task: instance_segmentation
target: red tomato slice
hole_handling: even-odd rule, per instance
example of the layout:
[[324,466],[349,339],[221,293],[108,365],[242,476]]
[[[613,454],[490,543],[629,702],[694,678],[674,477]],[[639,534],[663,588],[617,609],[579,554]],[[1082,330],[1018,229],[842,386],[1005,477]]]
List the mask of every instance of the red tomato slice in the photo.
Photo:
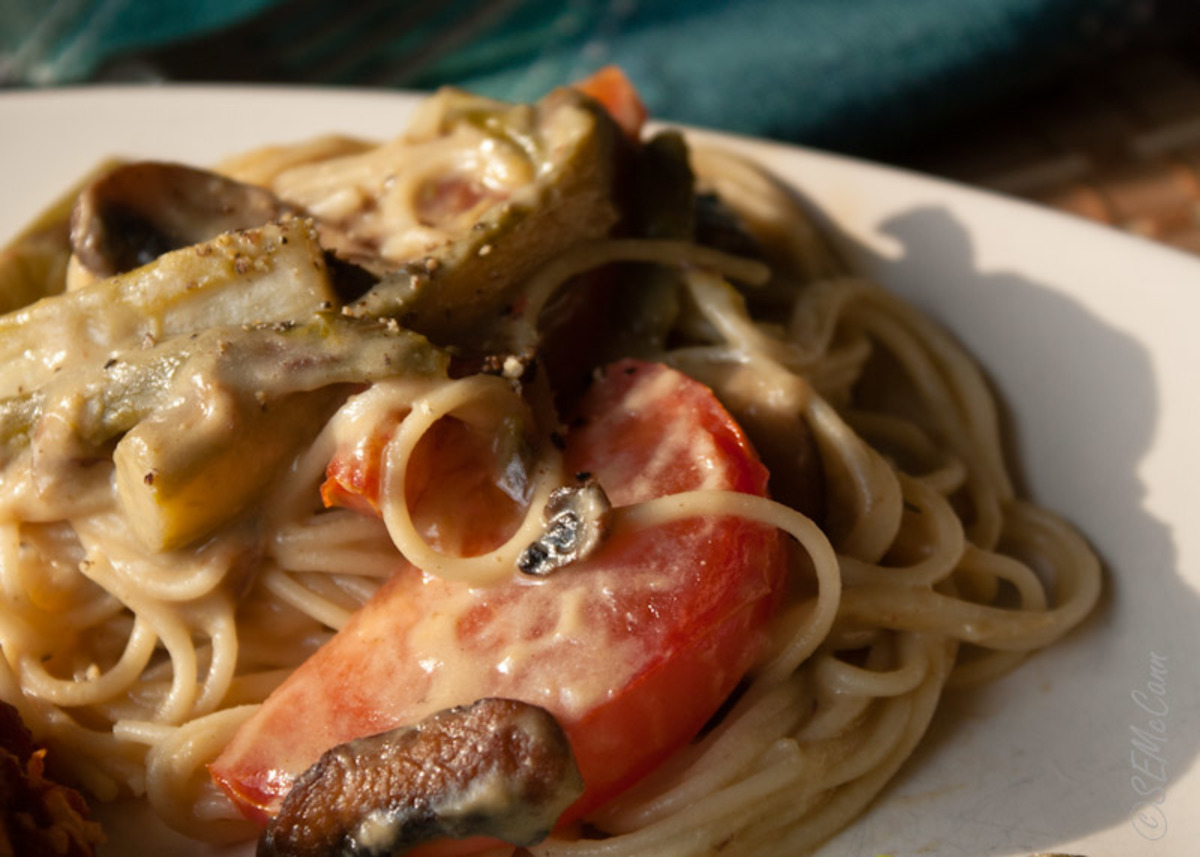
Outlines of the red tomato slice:
[[[762,654],[768,621],[780,601],[787,568],[782,541],[777,531],[739,518],[723,516],[683,520],[645,530],[615,530],[598,552],[545,578],[484,587],[444,582],[408,566],[392,577],[339,634],[299,668],[242,728],[210,770],[248,816],[262,821],[276,812],[293,779],[335,744],[421,719],[432,712],[488,696],[516,698],[544,706],[556,716],[568,734],[587,789],[563,820],[576,819],[639,779],[697,734]],[[706,488],[764,494],[767,476],[739,428],[707,387],[663,365],[626,361],[609,368],[586,395],[567,438],[566,457],[572,470],[591,472],[618,506],[677,492]]]
[[[492,440],[450,416],[435,423],[420,440],[407,471],[406,495],[416,526],[430,545],[450,555],[480,554],[501,543],[519,523],[521,511],[516,501],[497,485],[503,475],[496,470],[497,454]],[[402,417],[398,414],[389,414],[353,447],[335,452],[320,490],[325,507],[341,506],[378,517],[382,461],[388,440]]]
[[603,106],[626,134],[632,139],[637,140],[648,116],[648,111],[632,83],[620,68],[615,66],[607,66],[598,70],[589,77],[574,84],[574,88],[595,99]]

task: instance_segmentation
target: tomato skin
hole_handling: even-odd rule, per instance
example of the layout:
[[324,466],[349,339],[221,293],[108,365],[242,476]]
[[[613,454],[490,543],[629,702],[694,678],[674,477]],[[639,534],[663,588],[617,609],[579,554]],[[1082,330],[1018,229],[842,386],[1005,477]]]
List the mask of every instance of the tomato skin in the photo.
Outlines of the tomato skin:
[[626,135],[632,139],[637,140],[648,117],[648,110],[631,82],[618,66],[607,66],[598,70],[588,77],[576,83],[572,87],[597,100],[606,110]]
[[[442,581],[408,567],[394,575],[348,625],[291,676],[240,731],[211,771],[249,817],[262,821],[274,813],[293,778],[333,744],[414,721],[434,711],[487,696],[507,696],[547,707],[565,728],[587,787],[562,823],[581,817],[635,782],[696,735],[758,659],[766,642],[766,626],[781,599],[786,567],[781,537],[774,530],[734,517],[682,519],[641,531],[617,528],[597,553],[536,582],[524,579],[486,588]],[[618,506],[686,490],[712,488],[764,494],[767,476],[740,430],[706,387],[662,365],[625,361],[609,368],[588,392],[568,434],[565,458],[572,470],[591,473]]]
[[325,507],[341,506],[365,514],[378,516],[380,512],[378,504],[383,454],[388,439],[402,418],[402,414],[395,414],[377,431],[361,439],[352,449],[342,451],[331,460],[327,468],[326,478],[319,490]]

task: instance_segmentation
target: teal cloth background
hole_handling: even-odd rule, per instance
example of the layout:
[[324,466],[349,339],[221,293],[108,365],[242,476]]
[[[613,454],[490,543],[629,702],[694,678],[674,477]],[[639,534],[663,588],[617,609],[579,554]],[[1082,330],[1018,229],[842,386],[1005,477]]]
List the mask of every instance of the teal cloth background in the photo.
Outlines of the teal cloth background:
[[857,153],[877,153],[1026,85],[1141,41],[1166,38],[1200,21],[1195,0],[650,0],[446,0],[431,5],[424,0],[5,0],[0,0],[0,82],[18,86],[45,86],[115,78],[274,81],[425,89],[450,82],[503,98],[527,100],[611,62],[629,73],[656,117]]

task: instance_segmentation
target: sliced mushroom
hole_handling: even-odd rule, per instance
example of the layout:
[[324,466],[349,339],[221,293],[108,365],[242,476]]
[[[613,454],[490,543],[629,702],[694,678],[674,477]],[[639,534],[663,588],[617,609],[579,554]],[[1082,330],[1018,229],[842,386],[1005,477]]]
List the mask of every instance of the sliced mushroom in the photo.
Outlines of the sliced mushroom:
[[563,487],[555,490],[547,500],[543,513],[546,528],[542,536],[527,547],[518,558],[518,567],[523,573],[535,576],[545,576],[568,564],[587,558],[604,540],[609,530],[611,504],[601,486],[595,481],[585,476],[578,485]]
[[293,210],[267,189],[239,182],[209,171],[170,163],[143,161],[118,166],[91,183],[79,196],[71,215],[71,239],[75,265],[86,274],[101,279],[145,265],[166,252],[206,241],[224,232],[261,226]]
[[440,711],[418,724],[342,744],[329,751],[297,780],[280,810],[259,839],[257,857],[333,857],[337,855],[400,855],[421,843],[440,838],[492,837],[520,846],[534,845],[546,836],[564,810],[582,794],[583,783],[566,737],[555,718],[542,708],[515,700],[483,699],[471,705]]

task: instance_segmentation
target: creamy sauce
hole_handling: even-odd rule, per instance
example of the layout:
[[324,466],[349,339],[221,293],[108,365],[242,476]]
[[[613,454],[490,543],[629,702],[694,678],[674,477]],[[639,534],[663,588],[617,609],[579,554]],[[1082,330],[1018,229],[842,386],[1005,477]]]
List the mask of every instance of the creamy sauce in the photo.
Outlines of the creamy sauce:
[[[449,134],[430,140],[399,139],[371,150],[289,169],[274,179],[273,188],[283,199],[305,208],[359,242],[375,249],[384,259],[396,263],[422,256],[449,242],[478,218],[480,212],[532,182],[535,169],[526,154],[479,128],[464,123],[456,126]],[[460,194],[461,187],[474,188],[472,193]],[[444,195],[456,195],[447,205]]]

